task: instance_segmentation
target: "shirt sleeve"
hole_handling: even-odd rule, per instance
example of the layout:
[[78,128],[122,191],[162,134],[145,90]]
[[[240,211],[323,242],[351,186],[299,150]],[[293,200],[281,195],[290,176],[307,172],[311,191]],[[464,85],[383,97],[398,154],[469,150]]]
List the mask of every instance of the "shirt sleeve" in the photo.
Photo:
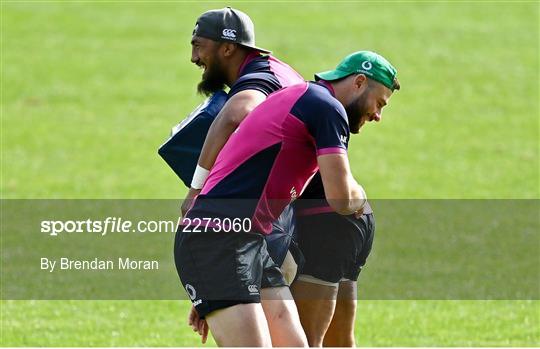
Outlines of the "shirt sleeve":
[[259,91],[263,93],[267,96],[273,92],[277,91],[282,87],[277,78],[273,73],[269,72],[258,72],[256,73],[250,73],[243,76],[238,79],[231,88],[227,97],[230,98],[237,93],[246,90],[255,90]]
[[317,155],[332,154],[346,154],[350,135],[348,123],[345,110],[342,106],[335,103],[324,103],[323,105],[319,104],[318,108],[311,113],[306,119],[306,125],[310,133],[314,138],[317,150]]

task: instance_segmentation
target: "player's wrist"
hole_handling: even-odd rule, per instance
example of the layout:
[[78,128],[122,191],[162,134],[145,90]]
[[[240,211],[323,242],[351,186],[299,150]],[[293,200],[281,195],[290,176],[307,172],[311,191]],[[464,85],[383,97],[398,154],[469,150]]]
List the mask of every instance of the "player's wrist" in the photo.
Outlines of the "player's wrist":
[[367,195],[364,189],[361,185],[357,183],[358,198],[359,204],[358,210],[362,210],[367,202]]
[[206,169],[199,165],[198,164],[195,170],[191,184],[191,189],[197,190],[201,190],[208,176],[210,171]]

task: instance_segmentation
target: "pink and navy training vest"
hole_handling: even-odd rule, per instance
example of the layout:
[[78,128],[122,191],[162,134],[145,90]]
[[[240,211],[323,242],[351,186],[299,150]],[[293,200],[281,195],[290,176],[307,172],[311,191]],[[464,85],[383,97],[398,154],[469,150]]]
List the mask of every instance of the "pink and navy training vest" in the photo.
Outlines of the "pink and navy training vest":
[[249,114],[231,136],[220,153],[199,195],[187,215],[188,218],[251,218],[253,230],[268,235],[272,228],[272,223],[281,213],[285,206],[300,196],[309,181],[318,170],[317,156],[327,154],[346,154],[349,137],[349,129],[346,112],[342,105],[333,95],[330,85],[311,82],[305,82],[279,90],[272,94]]
[[304,78],[288,65],[271,55],[262,55],[256,51],[252,51],[245,59],[238,71],[238,78],[232,86],[228,94],[228,99],[237,93],[244,90],[257,90],[268,96],[272,93],[284,87],[304,82]]

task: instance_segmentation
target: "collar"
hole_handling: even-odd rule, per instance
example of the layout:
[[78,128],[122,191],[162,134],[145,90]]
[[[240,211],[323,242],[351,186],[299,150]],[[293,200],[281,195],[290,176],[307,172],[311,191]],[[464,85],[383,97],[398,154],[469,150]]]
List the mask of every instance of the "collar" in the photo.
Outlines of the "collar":
[[315,83],[318,84],[328,89],[328,90],[334,98],[335,96],[335,92],[333,87],[330,82],[329,82],[325,80],[320,80]]
[[246,65],[254,59],[260,56],[260,52],[256,51],[253,51],[247,55],[244,60],[242,64],[240,66],[237,74],[238,78],[241,74]]

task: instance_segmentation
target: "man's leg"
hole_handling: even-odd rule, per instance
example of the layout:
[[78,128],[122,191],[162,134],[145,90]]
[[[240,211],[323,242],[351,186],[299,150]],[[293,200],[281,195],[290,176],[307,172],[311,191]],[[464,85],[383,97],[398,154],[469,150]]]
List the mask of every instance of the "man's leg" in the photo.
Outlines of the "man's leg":
[[257,303],[252,303],[248,304],[239,304],[212,312],[206,316],[206,320],[213,336],[218,346],[223,347],[271,347],[272,343],[270,337],[268,326],[261,304]]
[[287,285],[291,285],[295,278],[297,274],[298,270],[298,266],[291,253],[288,250],[285,258],[281,266],[280,267],[281,273],[282,273]]
[[270,265],[271,260],[267,253],[264,239],[261,235],[252,233],[206,232],[179,231],[176,236],[175,245],[175,261],[178,273],[183,284],[199,315],[205,319],[218,345],[227,347],[234,346],[251,347],[272,345],[268,326],[260,300],[259,289],[262,277],[265,273],[263,266],[276,271],[271,281],[284,284],[283,278],[276,265]]
[[336,304],[336,298],[338,291],[338,286],[327,283],[321,280],[321,283],[306,282],[299,279],[292,284],[291,290],[298,308],[301,323],[307,336],[308,342],[311,347],[322,347],[324,336],[331,322]]
[[273,347],[308,347],[308,342],[300,321],[295,303],[288,287],[272,287],[270,288],[265,288],[261,290],[261,297],[262,305],[268,324]]
[[323,343],[325,347],[355,347],[355,337],[354,333],[357,302],[356,298],[357,294],[356,282],[348,280],[340,282],[335,311],[330,326],[327,331]]

